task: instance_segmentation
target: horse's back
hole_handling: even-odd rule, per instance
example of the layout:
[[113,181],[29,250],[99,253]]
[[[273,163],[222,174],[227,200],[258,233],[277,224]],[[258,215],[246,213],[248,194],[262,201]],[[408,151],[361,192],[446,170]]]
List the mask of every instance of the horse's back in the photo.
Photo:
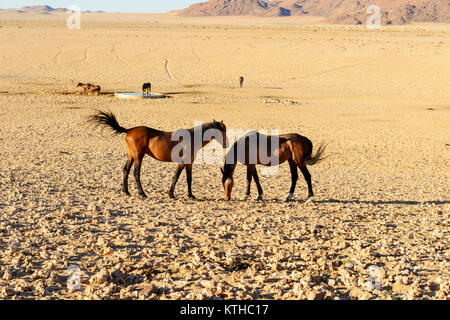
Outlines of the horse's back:
[[139,126],[128,130],[128,131],[125,138],[128,144],[129,143],[141,143],[147,145],[150,139],[154,138],[155,137],[164,135],[164,132],[159,130],[143,126]]
[[312,147],[313,147],[312,143],[310,139],[297,133],[291,133],[287,134],[279,135],[281,136],[279,137],[287,140],[292,152],[294,160],[300,160],[300,158],[304,158],[309,156],[312,152]]
[[144,126],[139,126],[128,130],[127,136],[133,137],[142,136],[146,136],[150,138],[157,136],[165,135],[163,134],[166,132],[160,131],[160,130]]
[[238,139],[227,153],[227,162],[232,163],[236,163],[238,162],[246,165],[251,164],[258,164],[268,166],[277,165],[286,161],[290,156],[290,147],[285,143],[289,140],[284,137],[276,135],[268,135],[255,131],[250,131]]

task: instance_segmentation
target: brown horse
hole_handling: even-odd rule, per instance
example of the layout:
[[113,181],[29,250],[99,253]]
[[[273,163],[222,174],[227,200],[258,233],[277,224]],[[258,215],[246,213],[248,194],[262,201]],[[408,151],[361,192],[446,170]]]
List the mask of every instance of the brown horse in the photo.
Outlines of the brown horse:
[[142,87],[143,93],[143,95],[149,95],[151,91],[151,83],[144,83]]
[[244,81],[244,77],[241,76],[239,80],[240,82],[240,88],[243,88]]
[[92,84],[87,83],[87,84],[82,83],[78,83],[77,87],[82,87],[83,91],[85,92],[83,93],[87,93],[87,92]]
[[[227,153],[225,165],[221,170],[223,175],[222,181],[225,193],[225,200],[231,200],[231,193],[234,183],[233,177],[236,165],[239,162],[247,166],[247,187],[246,196],[250,196],[250,189],[252,178],[254,179],[258,189],[258,200],[262,199],[263,191],[260,184],[258,174],[256,168],[256,164],[262,164],[266,166],[276,166],[288,161],[290,166],[292,182],[290,191],[286,201],[289,201],[293,196],[298,178],[298,173],[297,168],[300,169],[308,185],[308,198],[313,196],[311,177],[306,165],[314,165],[323,160],[323,156],[325,149],[325,145],[320,145],[315,155],[312,155],[313,144],[309,139],[298,134],[286,134],[278,136],[266,136],[257,132],[253,131],[238,139]],[[264,155],[265,160],[263,162],[261,149],[267,150]]]
[[90,85],[89,87],[89,91],[94,93],[94,94],[98,96],[99,94],[100,96],[101,87],[98,85]]
[[[145,199],[146,195],[141,185],[140,174],[143,159],[146,154],[157,160],[165,162],[178,162],[169,192],[170,198],[174,198],[174,192],[175,186],[182,171],[186,168],[186,172],[188,189],[188,197],[195,198],[191,191],[192,175],[192,165],[197,153],[213,139],[217,139],[224,149],[227,143],[226,136],[226,127],[223,121],[219,122],[215,121],[190,129],[181,129],[174,132],[166,132],[142,126],[136,127],[131,129],[127,129],[119,125],[113,113],[98,111],[96,114],[90,117],[90,121],[98,125],[109,127],[116,134],[120,134],[125,133],[126,148],[128,155],[128,159],[123,170],[123,179],[122,190],[126,195],[130,195],[128,188],[128,176],[134,162],[134,175],[137,185],[139,195]],[[201,132],[201,140],[199,144],[195,143],[193,135]],[[218,130],[219,135],[204,135],[209,129]],[[205,136],[212,136],[206,141],[202,141]],[[184,139],[178,139],[181,135]]]

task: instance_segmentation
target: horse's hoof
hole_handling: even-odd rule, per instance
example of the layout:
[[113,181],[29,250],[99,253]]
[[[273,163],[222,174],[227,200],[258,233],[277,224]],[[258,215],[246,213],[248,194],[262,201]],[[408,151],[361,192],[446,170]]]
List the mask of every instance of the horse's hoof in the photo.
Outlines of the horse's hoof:
[[145,194],[139,194],[139,197],[142,199],[146,199],[147,197],[147,195]]
[[293,197],[293,194],[291,193],[289,193],[285,201],[285,202],[289,202]]
[[131,196],[131,195],[128,191],[124,190],[122,190],[122,193],[127,196]]
[[191,194],[187,196],[189,197],[189,198],[193,200],[196,200],[196,197],[192,194]]
[[263,200],[262,196],[257,196],[259,197],[255,200],[258,201],[262,201]]

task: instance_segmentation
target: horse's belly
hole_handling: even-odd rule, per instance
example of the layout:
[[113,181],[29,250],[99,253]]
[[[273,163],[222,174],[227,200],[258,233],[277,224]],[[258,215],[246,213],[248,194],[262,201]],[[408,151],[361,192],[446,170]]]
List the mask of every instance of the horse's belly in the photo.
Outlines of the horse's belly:
[[275,150],[274,150],[272,154],[268,155],[262,155],[258,154],[258,160],[257,164],[259,165],[270,166],[277,166],[283,163],[288,160],[291,156],[291,151],[283,146],[282,147]]
[[172,162],[171,154],[169,152],[168,154],[164,152],[160,152],[156,151],[157,152],[152,152],[150,149],[147,153],[148,155],[157,160],[164,162]]
[[148,155],[157,160],[165,162],[172,162],[171,151],[172,150],[170,145],[163,139],[158,138],[154,138],[150,141],[149,146],[147,153]]

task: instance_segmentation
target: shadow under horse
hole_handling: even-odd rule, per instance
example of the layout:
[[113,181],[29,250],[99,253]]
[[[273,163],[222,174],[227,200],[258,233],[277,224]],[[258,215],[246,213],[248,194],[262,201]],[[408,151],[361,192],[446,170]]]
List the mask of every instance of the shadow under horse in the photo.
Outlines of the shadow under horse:
[[256,169],[256,165],[277,166],[287,161],[290,166],[292,183],[286,201],[292,200],[298,178],[298,167],[301,171],[308,185],[308,198],[314,196],[313,192],[310,174],[307,167],[314,165],[325,159],[324,157],[325,145],[321,144],[314,155],[312,155],[313,146],[311,141],[307,138],[298,134],[294,133],[275,136],[267,136],[255,131],[252,131],[237,140],[227,153],[224,167],[221,169],[222,173],[222,181],[225,193],[225,200],[230,200],[232,189],[234,185],[233,175],[237,164],[241,163],[247,166],[247,185],[246,196],[248,197],[250,193],[252,179],[254,179],[258,189],[258,200],[262,199],[263,190],[260,184],[259,177]]
[[[115,116],[112,112],[106,112],[98,111],[96,114],[90,117],[90,121],[94,123],[98,126],[103,126],[111,129],[114,134],[125,134],[126,147],[128,159],[123,169],[123,179],[122,190],[126,195],[130,195],[128,188],[128,178],[131,168],[134,162],[134,175],[138,188],[138,192],[141,197],[147,198],[141,184],[140,173],[143,159],[146,154],[157,160],[164,162],[178,162],[169,192],[170,198],[175,198],[174,195],[175,186],[182,172],[186,167],[186,171],[188,190],[188,197],[195,198],[191,191],[192,177],[192,166],[198,152],[215,138],[225,149],[227,144],[226,131],[226,125],[222,122],[214,121],[200,126],[189,129],[180,129],[174,132],[166,132],[143,126],[136,127],[129,129],[120,126]],[[201,132],[201,143],[195,143],[194,136],[196,132]],[[211,129],[218,130],[220,133],[219,138],[213,134],[204,134]],[[183,137],[183,139],[171,140],[175,137]],[[203,142],[203,138],[208,138]]]

